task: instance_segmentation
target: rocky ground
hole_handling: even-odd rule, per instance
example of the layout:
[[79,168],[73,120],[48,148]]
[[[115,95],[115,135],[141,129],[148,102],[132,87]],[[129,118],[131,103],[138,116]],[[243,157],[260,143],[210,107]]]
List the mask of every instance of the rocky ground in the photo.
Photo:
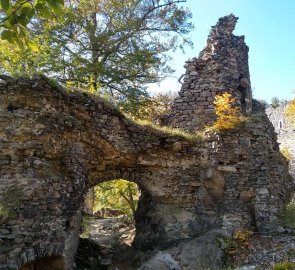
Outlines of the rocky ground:
[[130,265],[122,262],[122,260],[129,262],[131,260],[125,257],[128,257],[130,252],[135,253],[132,250],[131,246],[135,233],[135,229],[133,220],[127,217],[123,217],[103,218],[103,219],[92,217],[87,217],[84,221],[84,228],[80,238],[79,245],[76,257],[76,270],[97,270],[128,269],[132,269]]
[[[183,261],[185,257],[189,255],[189,248],[185,253],[183,258],[178,258],[181,252],[174,252],[173,248],[168,252],[160,252],[156,254],[140,253],[131,247],[135,232],[134,222],[126,217],[114,218],[107,218],[101,219],[92,217],[88,217],[84,222],[84,230],[81,236],[78,250],[76,258],[76,265],[75,270],[134,270],[147,259],[152,258],[143,269],[166,270],[199,270],[198,266],[196,269],[186,268],[183,263],[180,267],[175,261]],[[285,261],[290,261],[295,263],[295,235],[293,231],[289,231],[281,234],[273,235],[248,234],[242,231],[235,239],[223,239],[221,245],[226,254],[225,265],[223,269],[250,270],[271,270],[277,263]],[[195,248],[193,244],[189,244],[192,253],[201,242],[197,240]],[[215,269],[222,269],[218,267]]]
[[236,252],[230,256],[229,256],[227,261],[229,265],[235,265],[228,269],[253,270],[268,270],[272,269],[278,263],[286,261],[290,261],[295,263],[295,234],[288,234],[272,235],[272,236],[253,234],[249,239],[246,245],[242,245],[238,246]]

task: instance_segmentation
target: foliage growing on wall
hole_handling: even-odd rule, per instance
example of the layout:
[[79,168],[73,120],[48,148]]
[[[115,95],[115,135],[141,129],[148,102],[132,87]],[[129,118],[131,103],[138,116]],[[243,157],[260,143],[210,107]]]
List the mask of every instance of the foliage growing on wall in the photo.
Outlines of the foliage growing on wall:
[[290,101],[284,113],[285,113],[285,115],[289,123],[295,127],[295,99],[291,100],[293,101]]
[[271,101],[270,105],[274,108],[278,108],[280,106],[281,102],[278,97],[273,97],[271,100]]
[[273,269],[274,270],[295,270],[295,263],[290,261],[285,261],[281,262],[275,265]]
[[293,155],[292,154],[288,148],[284,147],[285,148],[280,149],[281,152],[288,162],[289,162],[293,159]]
[[16,188],[11,188],[7,189],[5,193],[1,196],[0,201],[0,224],[5,222],[16,215],[16,211],[15,210],[20,206],[21,200],[23,194],[21,190],[19,188],[15,187]]
[[283,223],[287,226],[293,228],[295,228],[295,203],[293,199],[285,208],[284,212],[282,216]]
[[166,116],[169,112],[171,108],[172,102],[175,96],[170,93],[166,93],[162,94],[159,94],[152,97],[141,98],[138,100],[135,96],[134,99],[127,100],[124,102],[119,103],[119,108],[124,112],[128,114],[132,119],[137,120],[144,120],[149,121],[154,124],[161,124],[161,119]]
[[230,93],[225,92],[225,93],[216,96],[214,102],[217,119],[214,124],[214,129],[222,131],[222,130],[226,130],[233,129],[237,127],[243,122],[247,120],[247,117],[246,117],[242,115],[239,107],[235,105],[235,100]]

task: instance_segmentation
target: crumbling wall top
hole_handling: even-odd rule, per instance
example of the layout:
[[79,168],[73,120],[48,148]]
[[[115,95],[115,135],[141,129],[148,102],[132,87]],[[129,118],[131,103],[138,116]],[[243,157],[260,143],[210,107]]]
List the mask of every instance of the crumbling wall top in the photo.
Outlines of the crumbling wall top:
[[212,26],[211,33],[210,31],[209,37],[213,37],[225,35],[226,36],[230,36],[233,32],[235,28],[236,24],[238,20],[238,17],[237,17],[232,14],[230,14],[230,15],[222,17],[219,19],[215,26]]

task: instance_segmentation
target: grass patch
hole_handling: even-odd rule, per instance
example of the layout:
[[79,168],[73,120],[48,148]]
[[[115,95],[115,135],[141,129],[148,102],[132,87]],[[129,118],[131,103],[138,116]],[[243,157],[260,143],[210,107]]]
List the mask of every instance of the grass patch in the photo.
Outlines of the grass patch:
[[280,263],[279,263],[274,266],[273,270],[295,270],[295,263],[293,262],[285,261]]
[[177,128],[173,128],[168,126],[162,126],[154,124],[146,120],[134,119],[131,118],[127,115],[125,115],[126,118],[132,122],[138,125],[150,128],[164,133],[171,136],[177,136],[182,137],[188,140],[193,141],[199,141],[204,139],[204,137],[203,132],[190,133],[183,130]]

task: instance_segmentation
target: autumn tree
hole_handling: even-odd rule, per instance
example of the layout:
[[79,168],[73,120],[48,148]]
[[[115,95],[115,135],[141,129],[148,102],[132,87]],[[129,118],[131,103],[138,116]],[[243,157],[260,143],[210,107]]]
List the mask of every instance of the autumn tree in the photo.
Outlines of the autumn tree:
[[284,113],[288,121],[291,125],[295,126],[295,99],[293,99],[293,100],[289,102],[286,109]]
[[214,124],[214,128],[218,130],[228,130],[233,129],[237,127],[244,121],[248,118],[244,116],[243,116],[240,109],[236,104],[235,106],[236,101],[235,100],[230,93],[225,92],[225,93],[216,96],[214,101],[215,111],[217,118]]

